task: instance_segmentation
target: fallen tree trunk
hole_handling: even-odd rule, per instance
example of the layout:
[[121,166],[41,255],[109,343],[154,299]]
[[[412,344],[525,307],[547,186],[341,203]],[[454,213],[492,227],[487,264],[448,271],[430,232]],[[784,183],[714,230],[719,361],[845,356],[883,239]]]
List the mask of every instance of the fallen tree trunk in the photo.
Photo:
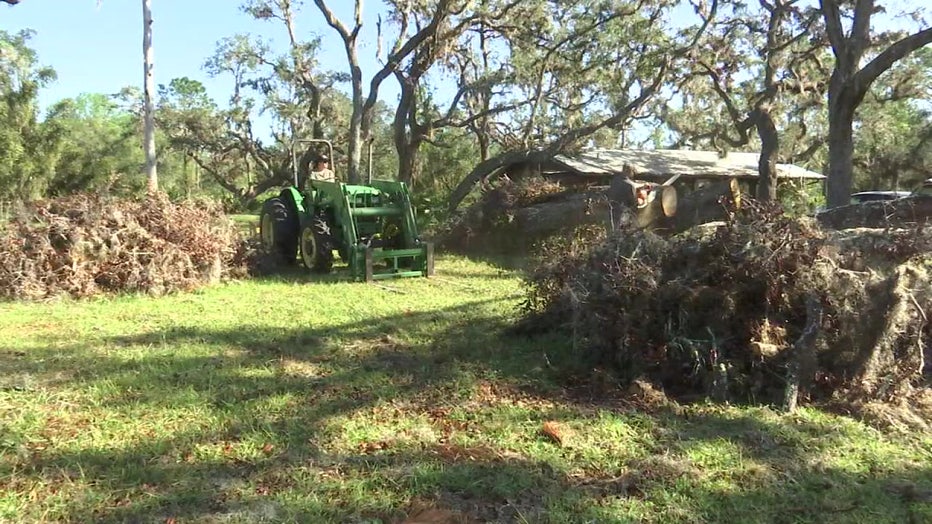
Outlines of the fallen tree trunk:
[[620,175],[613,178],[609,187],[596,187],[580,193],[566,190],[557,185],[546,190],[542,181],[531,179],[508,183],[487,193],[481,201],[473,205],[453,228],[439,240],[439,246],[462,251],[482,250],[524,252],[540,240],[580,227],[596,225],[610,231],[623,227],[649,230],[662,235],[679,233],[699,224],[727,219],[729,211],[739,204],[741,194],[736,179],[716,183],[679,198],[672,179],[666,184],[652,184]]
[[499,177],[510,167],[516,164],[532,164],[544,161],[552,156],[551,151],[545,151],[529,149],[504,153],[488,159],[476,165],[473,169],[458,185],[451,194],[449,204],[449,211],[455,211],[464,198],[470,193],[476,185],[483,181]]
[[560,231],[565,228],[593,224],[603,224],[608,228],[612,220],[612,212],[609,202],[602,191],[592,191],[584,193],[570,194],[560,199],[544,202],[512,211],[513,223],[522,234],[533,237],[543,237]]
[[932,219],[932,196],[916,196],[890,201],[869,202],[838,207],[820,213],[817,218],[822,227],[833,229],[866,228],[914,227],[929,223]]
[[740,205],[741,192],[737,180],[733,179],[727,181],[717,182],[697,190],[680,199],[677,208],[677,212],[672,225],[672,233],[680,233],[700,224],[721,220],[725,220],[728,216],[728,205],[735,206]]
[[633,225],[638,228],[662,231],[671,228],[671,218],[668,214],[675,213],[676,203],[676,190],[671,187],[657,187],[657,196],[640,207],[626,196],[620,197],[622,191],[617,189],[615,181],[607,191],[603,188],[580,193],[566,193],[561,197],[511,211],[512,221],[523,234],[533,237],[544,237],[565,229],[594,224],[602,224],[609,230],[624,226]]

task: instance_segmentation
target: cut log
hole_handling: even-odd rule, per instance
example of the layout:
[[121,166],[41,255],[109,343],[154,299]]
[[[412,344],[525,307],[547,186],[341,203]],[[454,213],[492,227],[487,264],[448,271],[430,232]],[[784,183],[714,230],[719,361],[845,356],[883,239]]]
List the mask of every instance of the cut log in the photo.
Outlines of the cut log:
[[915,196],[891,201],[868,202],[837,207],[818,214],[817,219],[824,228],[839,229],[859,228],[915,227],[932,222],[932,196]]
[[[658,231],[669,230],[672,224],[672,218],[676,215],[678,203],[677,192],[673,186],[668,184],[661,185],[643,182],[623,176],[616,176],[612,180],[607,193],[608,199],[629,214],[635,217],[634,223],[637,227]],[[620,223],[615,221],[616,226]]]
[[542,237],[569,228],[592,224],[602,224],[609,228],[616,228],[627,225],[654,230],[662,230],[670,228],[670,217],[668,213],[676,213],[676,189],[668,186],[654,186],[656,195],[652,197],[642,206],[638,208],[636,192],[638,184],[617,176],[608,190],[594,190],[581,193],[565,193],[548,201],[512,211],[512,221],[523,234],[534,237]]
[[672,228],[672,233],[680,233],[700,224],[728,219],[728,210],[725,202],[730,202],[734,205],[740,205],[741,192],[740,187],[736,179],[732,179],[726,182],[714,183],[679,198],[676,207],[676,214],[673,221]]

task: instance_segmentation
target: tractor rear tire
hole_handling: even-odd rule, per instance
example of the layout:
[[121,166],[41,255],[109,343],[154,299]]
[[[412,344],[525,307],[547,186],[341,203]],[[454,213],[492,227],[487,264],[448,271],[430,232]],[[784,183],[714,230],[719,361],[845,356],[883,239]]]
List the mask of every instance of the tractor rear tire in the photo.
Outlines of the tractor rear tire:
[[306,268],[319,273],[329,273],[332,268],[334,259],[333,254],[334,244],[329,225],[323,215],[317,215],[302,229],[300,237],[300,248],[302,260]]
[[283,262],[290,265],[296,262],[298,244],[299,228],[298,218],[291,208],[280,198],[275,197],[268,200],[264,203],[260,217],[260,237],[263,247],[270,253],[280,257]]

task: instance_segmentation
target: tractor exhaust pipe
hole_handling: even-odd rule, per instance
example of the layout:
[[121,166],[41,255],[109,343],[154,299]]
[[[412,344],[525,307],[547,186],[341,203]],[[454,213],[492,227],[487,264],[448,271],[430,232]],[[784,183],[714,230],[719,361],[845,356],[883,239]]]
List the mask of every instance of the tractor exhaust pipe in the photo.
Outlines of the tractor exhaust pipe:
[[368,141],[368,172],[367,179],[368,177],[367,185],[371,185],[372,181],[372,168],[373,150],[373,146],[374,138],[370,137]]

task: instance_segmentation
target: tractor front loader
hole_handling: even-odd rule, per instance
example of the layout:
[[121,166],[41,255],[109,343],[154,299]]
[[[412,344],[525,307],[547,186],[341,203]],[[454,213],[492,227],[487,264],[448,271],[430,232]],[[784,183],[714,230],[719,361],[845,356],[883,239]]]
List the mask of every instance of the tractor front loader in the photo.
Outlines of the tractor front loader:
[[369,182],[362,186],[329,181],[309,180],[306,189],[299,189],[296,175],[295,183],[264,203],[260,220],[260,236],[265,249],[281,256],[287,262],[301,261],[305,267],[316,272],[329,273],[334,263],[334,251],[348,267],[352,279],[369,281],[393,278],[429,276],[433,274],[433,246],[419,237],[414,208],[406,184],[397,181],[371,180],[371,173]]

